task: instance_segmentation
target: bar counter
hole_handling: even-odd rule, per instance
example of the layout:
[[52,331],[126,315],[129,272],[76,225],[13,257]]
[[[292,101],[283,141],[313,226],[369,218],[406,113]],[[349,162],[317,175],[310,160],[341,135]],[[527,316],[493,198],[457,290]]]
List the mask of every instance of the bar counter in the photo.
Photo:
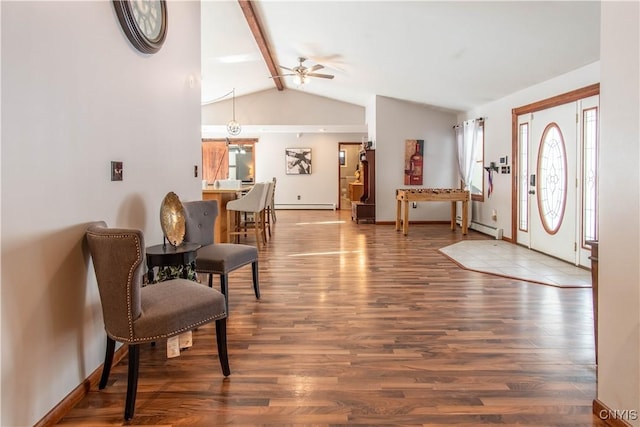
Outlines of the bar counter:
[[227,243],[227,212],[226,205],[229,201],[237,199],[247,188],[244,187],[240,189],[220,189],[208,188],[202,190],[202,200],[217,200],[219,209],[214,228],[214,243]]

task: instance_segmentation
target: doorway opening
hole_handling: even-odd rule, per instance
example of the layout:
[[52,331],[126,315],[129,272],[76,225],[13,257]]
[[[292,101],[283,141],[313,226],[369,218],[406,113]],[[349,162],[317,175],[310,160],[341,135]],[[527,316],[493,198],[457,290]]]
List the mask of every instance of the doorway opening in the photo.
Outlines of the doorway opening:
[[362,194],[362,189],[363,185],[359,174],[360,168],[359,153],[363,143],[358,142],[340,142],[338,146],[338,169],[339,173],[338,186],[338,191],[339,209],[344,210],[350,210],[352,201],[359,201]]
[[217,180],[222,180],[229,179],[242,181],[245,184],[253,184],[255,180],[255,153],[254,146],[258,141],[255,139],[202,139],[202,176],[203,180],[210,184]]
[[512,115],[514,173],[512,177],[512,232],[516,243],[576,265],[588,267],[590,251],[588,241],[597,240],[597,176],[599,84],[596,84],[513,110]]

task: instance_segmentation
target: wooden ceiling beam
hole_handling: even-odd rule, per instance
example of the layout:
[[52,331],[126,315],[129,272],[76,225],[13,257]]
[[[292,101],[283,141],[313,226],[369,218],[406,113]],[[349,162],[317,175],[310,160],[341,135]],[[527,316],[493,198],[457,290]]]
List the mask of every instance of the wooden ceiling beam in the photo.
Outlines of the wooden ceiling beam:
[[265,37],[262,27],[256,14],[251,0],[238,0],[239,4],[251,31],[254,37],[274,82],[276,88],[280,91],[284,90],[284,85],[281,77],[278,77],[280,73]]

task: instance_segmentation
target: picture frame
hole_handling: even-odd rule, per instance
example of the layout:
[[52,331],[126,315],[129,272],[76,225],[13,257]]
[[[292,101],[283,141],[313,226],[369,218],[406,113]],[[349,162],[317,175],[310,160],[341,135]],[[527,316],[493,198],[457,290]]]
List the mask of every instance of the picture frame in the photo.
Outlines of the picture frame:
[[285,148],[285,157],[286,175],[304,175],[311,174],[311,148]]
[[347,161],[346,154],[347,156],[346,150],[339,150],[339,163],[341,167],[346,167],[347,165]]
[[406,139],[405,144],[404,180],[404,185],[416,185],[421,186],[423,185],[424,165],[424,140],[410,139]]

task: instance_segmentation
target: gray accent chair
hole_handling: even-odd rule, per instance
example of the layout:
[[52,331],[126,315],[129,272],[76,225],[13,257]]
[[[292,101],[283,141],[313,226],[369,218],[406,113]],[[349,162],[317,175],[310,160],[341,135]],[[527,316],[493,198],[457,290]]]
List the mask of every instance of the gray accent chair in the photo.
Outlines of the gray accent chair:
[[215,221],[218,215],[218,202],[214,200],[200,200],[196,201],[183,202],[186,226],[185,237],[186,242],[199,243],[202,247],[197,251],[196,260],[196,272],[208,274],[209,287],[213,286],[213,274],[220,275],[221,292],[226,296],[227,312],[229,299],[228,286],[228,275],[233,271],[248,264],[252,265],[252,275],[254,292],[257,299],[260,299],[260,295],[258,271],[258,250],[255,246],[242,244],[228,243],[214,243],[214,229]]
[[174,279],[142,287],[145,252],[144,238],[141,230],[114,228],[107,228],[103,221],[89,225],[86,235],[98,285],[107,340],[105,359],[99,389],[106,388],[113,359],[116,341],[128,345],[128,378],[124,417],[128,421],[134,416],[137,387],[140,344],[171,337],[194,329],[209,322],[215,321],[216,337],[218,354],[224,376],[230,375],[227,349],[226,328],[226,304],[224,295],[218,291],[189,280]]

